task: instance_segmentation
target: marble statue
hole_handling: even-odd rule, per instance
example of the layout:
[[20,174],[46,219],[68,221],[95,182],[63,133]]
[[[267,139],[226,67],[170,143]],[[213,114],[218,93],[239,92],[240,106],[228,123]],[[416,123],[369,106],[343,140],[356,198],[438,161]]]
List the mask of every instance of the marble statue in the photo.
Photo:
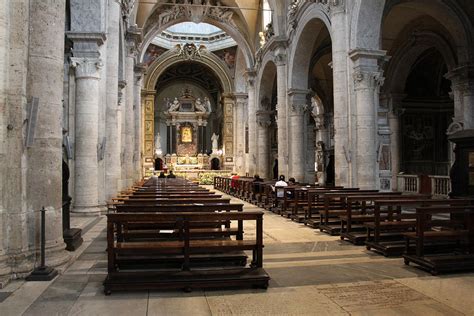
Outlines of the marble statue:
[[211,138],[212,142],[212,149],[213,153],[216,153],[218,150],[218,143],[219,135],[218,135],[214,133],[213,134]]
[[211,112],[211,103],[208,97],[204,97],[204,105],[207,111],[210,112]]
[[180,106],[180,103],[177,97],[176,96],[174,100],[171,104],[168,110],[169,112],[178,111]]
[[160,137],[160,133],[158,132],[155,137],[155,153],[156,155],[160,155],[162,154],[161,143]]
[[206,112],[206,109],[200,98],[196,98],[198,99],[195,102],[195,108],[197,112]]

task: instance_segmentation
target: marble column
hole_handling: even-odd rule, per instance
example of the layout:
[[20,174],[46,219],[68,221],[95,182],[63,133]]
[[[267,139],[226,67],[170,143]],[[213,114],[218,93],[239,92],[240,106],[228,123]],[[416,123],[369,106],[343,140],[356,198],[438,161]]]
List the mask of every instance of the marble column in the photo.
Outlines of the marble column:
[[351,112],[348,103],[349,98],[347,80],[347,59],[346,36],[347,32],[346,23],[345,2],[337,1],[341,4],[332,5],[331,10],[331,20],[332,32],[331,36],[332,44],[333,91],[334,99],[334,148],[335,170],[335,181],[336,185],[349,186],[353,186],[352,177],[352,173],[350,169],[351,153],[352,148],[351,139],[351,131],[349,127],[349,119]]
[[277,68],[277,103],[276,107],[277,111],[277,124],[278,146],[278,175],[284,175],[288,177],[289,173],[288,164],[288,145],[287,122],[287,61],[286,50],[283,48],[279,48],[275,54],[275,61]]
[[453,123],[461,123],[464,129],[474,129],[474,65],[464,65],[449,72],[446,76],[447,79],[451,80],[452,84],[452,89],[454,96],[454,114]]
[[249,145],[249,149],[247,165],[248,165],[249,175],[252,176],[256,173],[257,155],[257,129],[256,112],[257,104],[256,106],[255,85],[255,73],[252,71],[246,72],[247,78],[248,107],[248,130],[249,138],[248,136]]
[[105,170],[106,190],[106,198],[108,199],[115,195],[121,188],[119,187],[120,173],[121,168],[120,163],[120,142],[118,112],[118,82],[119,60],[119,41],[121,10],[119,1],[109,1],[108,8],[108,31],[107,44],[106,83],[107,87],[106,92],[106,147],[105,158],[106,166]]
[[234,94],[236,99],[235,104],[235,135],[234,137],[236,146],[235,147],[235,172],[240,175],[245,175],[245,163],[244,159],[245,149],[245,113],[245,109],[247,102],[247,94]]
[[75,124],[76,128],[75,147],[75,183],[74,206],[73,212],[85,215],[98,215],[100,211],[98,207],[98,181],[97,177],[98,169],[98,124],[99,102],[99,70],[102,66],[101,60],[97,58],[87,58],[71,57],[72,65],[75,69],[76,81],[76,107]]
[[288,92],[289,98],[289,106],[290,126],[288,134],[291,140],[290,144],[289,159],[289,172],[288,177],[294,177],[299,182],[304,182],[305,169],[306,163],[305,164],[304,139],[304,130],[305,126],[304,121],[304,116],[307,106],[306,97],[309,91],[292,89]]
[[143,177],[142,170],[142,142],[143,144],[142,132],[143,128],[142,123],[142,115],[141,90],[143,76],[145,72],[146,66],[145,64],[137,64],[134,69],[135,70],[134,91],[134,108],[133,106],[134,113],[135,125],[134,136],[135,140],[133,157],[134,167],[133,178],[134,182],[138,181]]
[[257,111],[256,115],[258,128],[257,132],[258,136],[258,159],[257,172],[259,176],[265,179],[270,178],[270,168],[271,170],[270,161],[270,140],[269,129],[271,125],[271,116],[273,112],[269,111]]
[[353,74],[356,104],[354,113],[356,120],[354,143],[355,147],[354,164],[357,171],[356,181],[355,185],[362,189],[374,189],[378,187],[377,152],[378,148],[376,148],[377,136],[376,112],[378,108],[379,94],[378,95],[379,87],[383,80],[382,74],[378,66],[378,59],[386,55],[384,51],[376,51],[358,50],[350,53],[350,57],[355,63]]
[[406,94],[392,94],[390,97],[390,110],[388,114],[388,120],[390,131],[390,163],[392,175],[391,184],[391,188],[393,192],[398,190],[398,175],[400,171],[400,153],[401,149],[400,136],[400,115],[402,111],[401,105],[401,101],[406,97]]
[[[25,150],[28,163],[26,170],[26,194],[23,201],[28,214],[30,224],[29,231],[29,246],[35,254],[40,249],[40,214],[39,210],[44,206],[46,210],[46,265],[55,266],[65,263],[70,257],[65,251],[65,245],[63,239],[62,216],[62,111],[64,63],[64,35],[65,1],[55,1],[30,1],[29,6],[29,40],[27,65],[28,73],[26,85],[28,96],[39,98],[39,106],[33,145]],[[20,225],[10,226],[10,230],[23,230]],[[34,262],[39,263],[39,255]],[[29,255],[24,252],[23,259]],[[15,259],[11,258],[13,264]]]

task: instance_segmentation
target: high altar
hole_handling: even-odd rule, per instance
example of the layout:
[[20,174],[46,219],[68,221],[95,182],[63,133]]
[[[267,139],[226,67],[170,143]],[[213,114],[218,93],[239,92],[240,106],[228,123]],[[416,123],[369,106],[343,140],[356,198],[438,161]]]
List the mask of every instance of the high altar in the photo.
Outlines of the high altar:
[[181,96],[167,101],[166,108],[164,112],[164,116],[166,120],[166,155],[162,154],[160,138],[155,136],[154,143],[154,158],[159,159],[166,164],[169,169],[181,172],[211,169],[211,161],[217,158],[219,162],[218,167],[220,169],[220,161],[222,161],[222,151],[218,150],[217,140],[218,136],[213,135],[212,148],[212,153],[208,154],[206,150],[208,147],[209,138],[207,129],[208,121],[211,111],[211,103],[207,97],[203,98],[195,97],[189,89],[184,89]]

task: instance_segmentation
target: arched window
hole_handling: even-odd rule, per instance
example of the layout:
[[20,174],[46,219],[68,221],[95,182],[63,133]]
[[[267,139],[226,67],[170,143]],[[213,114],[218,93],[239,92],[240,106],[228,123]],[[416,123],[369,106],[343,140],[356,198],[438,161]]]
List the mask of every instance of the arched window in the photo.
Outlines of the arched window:
[[262,21],[263,22],[262,25],[263,30],[265,30],[268,24],[272,23],[272,13],[271,8],[268,2],[268,0],[264,0],[263,2]]

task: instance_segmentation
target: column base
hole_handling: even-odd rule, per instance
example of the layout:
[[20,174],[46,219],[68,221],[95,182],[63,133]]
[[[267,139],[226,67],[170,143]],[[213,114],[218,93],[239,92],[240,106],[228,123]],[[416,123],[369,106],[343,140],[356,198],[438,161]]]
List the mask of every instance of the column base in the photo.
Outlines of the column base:
[[82,230],[77,228],[72,228],[64,231],[63,234],[64,241],[66,244],[66,250],[70,251],[74,251],[82,245],[83,241],[82,237],[81,236]]
[[88,207],[74,207],[71,213],[71,216],[83,216],[87,217],[98,216],[101,214],[101,209],[97,206],[92,206]]
[[41,267],[35,268],[31,274],[26,278],[26,281],[49,281],[53,279],[58,275],[58,271],[50,267],[45,266],[47,267]]
[[9,282],[10,280],[11,269],[10,268],[6,263],[8,258],[6,257],[8,256],[2,255],[4,256],[0,256],[0,289],[4,288]]

